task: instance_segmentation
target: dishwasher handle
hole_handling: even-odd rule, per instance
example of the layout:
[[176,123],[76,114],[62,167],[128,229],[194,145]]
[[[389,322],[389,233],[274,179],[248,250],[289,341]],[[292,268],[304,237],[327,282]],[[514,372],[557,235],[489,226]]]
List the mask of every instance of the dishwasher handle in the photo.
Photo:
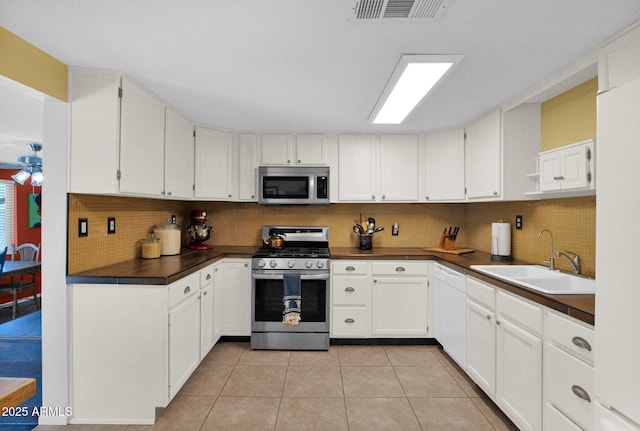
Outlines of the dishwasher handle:
[[454,278],[464,278],[467,276],[463,273],[461,273],[457,271],[452,270],[442,265],[436,264],[436,277],[439,275],[438,272],[442,273],[442,275],[443,275]]

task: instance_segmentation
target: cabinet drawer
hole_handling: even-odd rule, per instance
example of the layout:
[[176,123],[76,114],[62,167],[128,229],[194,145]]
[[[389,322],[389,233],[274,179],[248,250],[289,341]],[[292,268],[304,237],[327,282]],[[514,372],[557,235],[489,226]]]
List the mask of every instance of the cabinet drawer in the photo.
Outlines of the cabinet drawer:
[[545,334],[547,338],[567,351],[593,365],[594,361],[594,345],[595,335],[593,327],[580,324],[558,314],[549,311],[546,316],[546,321]]
[[367,337],[367,309],[364,307],[333,307],[332,312],[332,336],[339,337]]
[[368,264],[364,261],[333,261],[332,263],[333,273],[342,275],[347,274],[354,274],[363,275],[367,273]]
[[484,305],[492,310],[495,310],[495,288],[492,286],[471,277],[467,277],[466,280],[467,295],[474,300],[479,303]]
[[593,430],[593,405],[595,401],[593,388],[594,384],[594,371],[592,367],[577,359],[565,352],[547,343],[545,347],[545,357],[544,368],[545,372],[544,383],[546,401],[552,404],[586,430]]
[[209,284],[213,281],[214,269],[214,265],[209,265],[209,266],[200,270],[200,287],[202,288]]
[[584,431],[570,420],[553,406],[547,403],[545,403],[543,414],[543,430],[555,430],[578,431]]
[[429,271],[429,264],[424,262],[417,262],[403,261],[401,262],[393,261],[387,262],[374,262],[372,265],[372,274],[377,275],[428,275]]
[[199,289],[199,280],[200,274],[197,272],[169,285],[168,298],[168,308],[171,308],[190,296],[196,293]]
[[367,305],[368,277],[334,277],[333,281],[332,289],[333,305]]
[[502,291],[498,291],[497,300],[497,307],[500,317],[505,317],[514,322],[520,326],[536,335],[541,335],[543,326],[543,312],[541,307],[512,295]]

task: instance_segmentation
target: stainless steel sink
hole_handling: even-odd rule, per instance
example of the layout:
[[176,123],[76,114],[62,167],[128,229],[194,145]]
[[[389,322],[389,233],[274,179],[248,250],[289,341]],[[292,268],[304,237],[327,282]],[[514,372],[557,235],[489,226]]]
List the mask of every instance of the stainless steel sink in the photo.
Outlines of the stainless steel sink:
[[547,294],[595,294],[595,279],[588,278],[550,270],[544,266],[536,265],[471,265],[472,269],[505,281]]

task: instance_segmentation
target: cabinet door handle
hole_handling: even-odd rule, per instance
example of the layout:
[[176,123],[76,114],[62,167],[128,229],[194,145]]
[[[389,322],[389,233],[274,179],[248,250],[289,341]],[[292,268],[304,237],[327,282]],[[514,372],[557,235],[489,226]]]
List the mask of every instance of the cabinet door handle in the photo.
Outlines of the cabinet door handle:
[[400,266],[396,268],[395,271],[398,272],[404,272],[407,270],[404,267]]
[[486,316],[487,320],[491,320],[491,315],[488,315]]
[[496,319],[496,324],[499,325],[501,325],[501,321],[497,320]]
[[573,393],[579,398],[580,398],[590,403],[591,399],[587,391],[583,389],[583,388],[577,385],[573,385],[571,388]]
[[206,280],[210,280],[211,278],[211,274],[207,274],[206,276]]
[[382,196],[383,201],[385,198],[386,200],[386,196],[384,193]]
[[589,342],[583,338],[578,336],[576,336],[572,338],[572,340],[573,344],[580,348],[584,349],[588,351],[592,351],[592,348]]
[[375,200],[375,195],[372,194],[372,200]]
[[352,318],[346,318],[344,321],[345,323],[350,324],[355,323],[355,320]]
[[351,266],[347,266],[345,269],[345,271],[355,271],[355,267]]
[[190,286],[186,286],[184,289],[184,294],[188,294],[191,290]]
[[207,291],[204,291],[203,294],[203,296],[206,296],[207,295]]
[[352,287],[347,287],[346,289],[345,287],[345,292],[355,292],[355,289]]
[[564,180],[564,176],[554,176],[553,179],[556,180],[560,180],[558,181]]

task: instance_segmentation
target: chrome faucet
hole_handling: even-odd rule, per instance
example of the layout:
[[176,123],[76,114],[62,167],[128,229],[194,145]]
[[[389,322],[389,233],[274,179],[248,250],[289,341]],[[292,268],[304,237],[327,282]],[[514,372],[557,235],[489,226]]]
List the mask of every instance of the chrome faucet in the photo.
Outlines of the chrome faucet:
[[543,232],[545,232],[549,233],[550,239],[550,255],[549,260],[546,260],[542,262],[546,264],[548,263],[549,265],[549,270],[555,270],[554,253],[554,251],[553,236],[551,231],[547,229],[542,229],[537,236],[539,240]]
[[[559,257],[563,257],[567,260],[568,260],[571,265],[572,269],[572,272],[576,274],[580,274],[581,272],[581,260],[579,256],[575,253],[570,251],[565,251],[567,252],[556,252],[556,256]],[[569,254],[573,256],[571,258]]]

